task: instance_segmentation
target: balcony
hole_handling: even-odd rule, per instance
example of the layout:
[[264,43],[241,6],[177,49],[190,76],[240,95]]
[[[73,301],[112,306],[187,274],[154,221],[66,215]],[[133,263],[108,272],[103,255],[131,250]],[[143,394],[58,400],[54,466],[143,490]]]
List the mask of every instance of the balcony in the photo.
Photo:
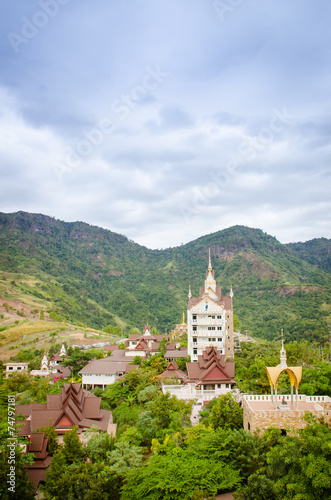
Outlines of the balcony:
[[206,317],[207,318],[201,317],[194,320],[193,318],[192,323],[194,325],[199,325],[220,326],[224,324],[224,320],[222,319],[213,319]]

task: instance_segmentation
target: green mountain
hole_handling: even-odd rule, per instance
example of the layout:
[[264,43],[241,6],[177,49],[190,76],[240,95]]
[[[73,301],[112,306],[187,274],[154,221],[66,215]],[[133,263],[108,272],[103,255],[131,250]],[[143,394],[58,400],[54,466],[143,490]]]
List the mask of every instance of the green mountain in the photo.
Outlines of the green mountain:
[[318,238],[305,242],[301,242],[288,244],[288,247],[292,249],[299,257],[316,266],[328,272],[331,272],[331,247],[330,240],[325,238]]
[[[289,341],[303,338],[324,342],[329,336],[328,325],[331,321],[331,278],[322,258],[314,263],[308,261],[308,249],[303,252],[291,245],[284,245],[260,230],[241,226],[232,227],[200,238],[182,246],[163,250],[152,250],[134,243],[124,236],[81,222],[67,223],[42,215],[20,212],[12,214],[0,214],[0,293],[3,298],[21,295],[37,297],[46,301],[50,312],[97,327],[120,324],[127,332],[130,327],[142,328],[147,321],[162,331],[180,320],[182,312],[186,310],[188,288],[191,284],[192,295],[197,295],[204,281],[210,247],[216,280],[222,287],[225,296],[233,286],[235,312],[239,318],[242,330],[248,329],[252,335],[271,339],[278,336],[282,327]],[[323,244],[330,249],[330,240],[323,240]]]

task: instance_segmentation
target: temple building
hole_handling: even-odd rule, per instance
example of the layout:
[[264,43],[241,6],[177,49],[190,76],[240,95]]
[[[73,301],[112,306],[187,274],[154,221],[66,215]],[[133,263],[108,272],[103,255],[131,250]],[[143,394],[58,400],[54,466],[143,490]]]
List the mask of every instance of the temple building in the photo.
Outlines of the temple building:
[[66,367],[62,364],[64,360],[67,355],[67,352],[64,341],[58,354],[52,354],[49,359],[46,350],[41,361],[41,365],[40,370],[31,370],[30,374],[33,376],[50,377],[56,376],[66,378],[70,377],[71,373],[71,367]]
[[227,358],[233,358],[234,354],[233,323],[233,311],[232,302],[233,294],[232,287],[229,296],[222,296],[221,286],[217,286],[214,276],[214,272],[211,263],[210,249],[209,252],[209,262],[205,284],[200,289],[199,297],[193,297],[189,288],[189,298],[187,316],[188,346],[188,354],[191,358],[191,362],[198,362],[198,357],[207,347],[214,346]]
[[63,435],[74,426],[77,426],[77,431],[81,439],[85,432],[93,426],[98,427],[100,431],[107,431],[110,435],[114,433],[114,428],[110,411],[101,409],[101,397],[97,397],[93,394],[83,389],[80,383],[65,383],[60,394],[47,394],[47,403],[33,403],[26,405],[16,405],[16,414],[18,422],[23,425],[19,431],[19,435],[27,437],[30,439],[33,434],[43,432],[42,429],[50,425],[55,429],[59,443],[63,442]]
[[[307,424],[305,417],[307,411],[318,419],[322,418],[327,422],[331,422],[331,398],[328,396],[308,396],[299,394],[299,387],[302,376],[302,367],[287,367],[286,351],[284,347],[283,332],[282,333],[282,344],[280,352],[280,364],[274,367],[266,367],[267,374],[271,390],[271,395],[243,395],[242,401],[243,409],[244,429],[253,432],[257,429],[261,431],[271,426],[281,429],[285,433],[288,428],[304,428]],[[279,378],[284,371],[289,375],[291,387],[291,394],[285,395],[278,394],[278,384]]]
[[174,329],[170,331],[170,340],[183,340],[187,333],[187,325],[185,321],[185,314],[183,311],[182,317],[182,321],[180,324],[176,324]]

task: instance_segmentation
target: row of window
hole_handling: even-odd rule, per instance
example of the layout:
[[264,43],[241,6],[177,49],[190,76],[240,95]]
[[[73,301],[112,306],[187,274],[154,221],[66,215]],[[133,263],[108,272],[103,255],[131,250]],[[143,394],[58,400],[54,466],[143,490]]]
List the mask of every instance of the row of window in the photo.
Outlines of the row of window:
[[[205,339],[202,339],[202,341],[208,340],[206,341],[210,342],[223,342],[223,338],[209,338]],[[197,341],[197,337],[193,337],[192,339],[193,343],[196,343]]]

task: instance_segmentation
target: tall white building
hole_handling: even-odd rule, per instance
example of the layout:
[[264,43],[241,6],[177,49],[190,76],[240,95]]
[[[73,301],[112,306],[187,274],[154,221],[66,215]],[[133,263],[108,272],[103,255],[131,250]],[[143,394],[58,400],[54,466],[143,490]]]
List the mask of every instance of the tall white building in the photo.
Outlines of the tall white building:
[[232,300],[233,294],[232,287],[229,296],[222,296],[221,287],[216,285],[214,274],[211,263],[210,250],[209,253],[209,262],[205,284],[200,289],[199,297],[192,297],[190,289],[188,297],[189,297],[187,317],[188,341],[188,353],[191,357],[191,361],[198,362],[198,355],[201,355],[203,350],[210,346],[214,346],[223,354],[228,358],[233,358],[234,354],[233,327],[233,315]]

